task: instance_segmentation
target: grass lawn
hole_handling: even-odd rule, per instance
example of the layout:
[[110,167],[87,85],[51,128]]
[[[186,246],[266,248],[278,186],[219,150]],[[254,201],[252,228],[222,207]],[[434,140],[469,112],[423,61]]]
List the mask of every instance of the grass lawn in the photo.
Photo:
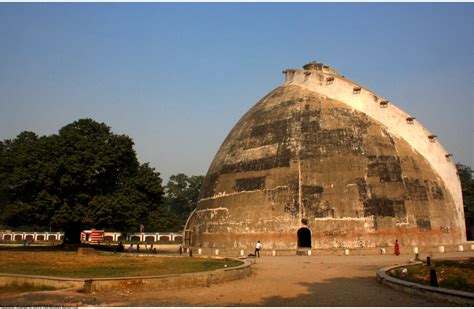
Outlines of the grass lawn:
[[25,283],[21,283],[23,284],[9,284],[5,286],[0,287],[0,296],[14,293],[14,294],[26,292],[45,291],[50,291],[55,290],[57,289],[51,287],[45,286],[38,286],[31,284]]
[[[432,262],[436,270],[437,280],[438,278],[439,287],[470,292],[474,293],[474,260],[471,259],[467,260],[441,260]],[[395,268],[388,273],[389,275],[399,279],[422,284],[425,285],[429,285],[430,279],[430,271],[431,267],[425,264],[421,265],[417,265]],[[405,267],[406,272],[402,271]]]
[[128,255],[110,254],[79,255],[75,252],[49,252],[45,251],[33,252],[9,251],[0,251],[0,273],[21,274],[78,278],[120,277],[125,276],[144,276],[174,274],[208,271],[228,267],[232,267],[243,264],[242,262],[226,259],[209,259],[193,257],[171,257],[149,256],[140,256],[133,254]]

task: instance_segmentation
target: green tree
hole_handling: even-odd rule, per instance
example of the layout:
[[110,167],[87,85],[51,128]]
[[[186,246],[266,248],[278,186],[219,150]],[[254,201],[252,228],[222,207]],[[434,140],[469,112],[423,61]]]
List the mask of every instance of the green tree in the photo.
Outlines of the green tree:
[[181,230],[185,224],[187,219],[191,213],[196,207],[200,190],[203,182],[204,176],[188,176],[182,173],[171,176],[165,188],[164,204],[163,207],[150,215],[150,219],[149,226],[157,230]]
[[0,145],[0,205],[5,223],[13,227],[28,225],[51,226],[64,230],[67,241],[78,242],[81,230],[85,228],[110,228],[125,232],[129,231],[146,220],[148,213],[157,209],[161,202],[163,191],[162,182],[159,174],[146,164],[140,165],[133,147],[133,142],[128,136],[113,134],[108,126],[103,123],[98,123],[90,119],[81,119],[61,128],[57,135],[39,137],[31,132],[22,132],[13,140],[3,141]]
[[466,225],[467,236],[468,240],[472,240],[472,231],[474,227],[474,180],[473,175],[474,171],[469,167],[460,163],[456,164],[461,183],[463,199]]

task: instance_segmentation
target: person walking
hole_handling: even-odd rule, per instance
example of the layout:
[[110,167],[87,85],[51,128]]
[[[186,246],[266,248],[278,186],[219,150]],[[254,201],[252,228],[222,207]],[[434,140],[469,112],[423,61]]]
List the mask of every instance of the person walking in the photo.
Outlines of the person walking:
[[395,255],[398,255],[396,256],[400,255],[400,247],[398,243],[398,239],[396,239],[394,250]]
[[124,248],[124,246],[121,240],[116,248],[116,251],[119,252],[123,252]]
[[262,247],[262,243],[261,245],[260,241],[257,241],[255,249],[255,255],[256,257],[260,257],[260,251]]

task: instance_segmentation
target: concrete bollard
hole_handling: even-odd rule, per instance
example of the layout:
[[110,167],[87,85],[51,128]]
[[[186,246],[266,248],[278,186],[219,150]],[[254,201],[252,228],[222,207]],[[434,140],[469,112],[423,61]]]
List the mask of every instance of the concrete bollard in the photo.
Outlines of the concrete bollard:
[[380,252],[382,255],[386,253],[386,249],[385,248],[381,248],[380,251]]
[[474,252],[474,244],[471,244],[470,248],[471,246],[471,250],[473,250]]
[[240,251],[240,256],[244,256],[244,251],[242,248]]
[[445,250],[444,246],[439,246],[438,249],[440,253],[444,253],[445,251]]
[[272,256],[276,256],[276,250],[272,250]]
[[201,255],[202,254],[202,250],[200,247],[198,250],[198,255]]
[[219,255],[219,250],[217,249],[215,249],[215,255]]
[[308,256],[311,256],[312,254],[312,250],[308,250]]
[[420,253],[419,252],[418,247],[414,247],[413,249],[413,253],[416,254]]
[[344,255],[349,255],[349,249],[345,249],[344,251]]
[[439,287],[436,271],[434,268],[431,268],[430,271],[430,286],[437,287]]
[[464,249],[463,245],[459,245],[458,248],[461,253],[462,251],[463,253]]

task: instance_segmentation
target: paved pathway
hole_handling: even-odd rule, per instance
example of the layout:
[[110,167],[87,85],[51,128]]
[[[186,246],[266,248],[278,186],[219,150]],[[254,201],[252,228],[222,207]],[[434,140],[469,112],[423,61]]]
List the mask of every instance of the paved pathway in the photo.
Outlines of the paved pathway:
[[[210,286],[187,289],[174,289],[157,292],[139,292],[130,294],[115,292],[104,294],[55,293],[37,293],[9,298],[0,298],[0,305],[85,305],[108,306],[312,306],[316,307],[323,306],[452,306],[450,305],[394,290],[377,282],[375,278],[375,270],[388,265],[407,263],[412,256],[390,256],[319,256],[264,257],[257,259],[257,263],[252,265],[253,274],[248,278]],[[436,254],[433,258],[460,256],[474,256],[471,252],[451,254]]]

